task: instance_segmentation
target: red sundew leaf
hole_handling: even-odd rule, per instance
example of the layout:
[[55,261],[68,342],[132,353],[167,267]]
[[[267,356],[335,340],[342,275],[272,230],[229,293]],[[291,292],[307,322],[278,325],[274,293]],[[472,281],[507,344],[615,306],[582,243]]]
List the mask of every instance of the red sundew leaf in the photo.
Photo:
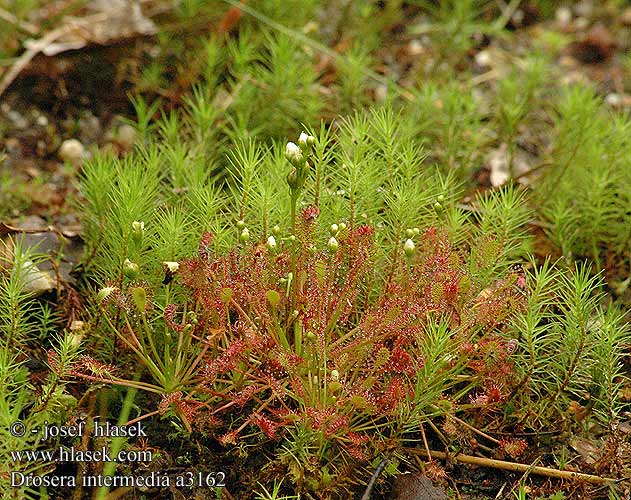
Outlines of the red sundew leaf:
[[277,432],[278,424],[274,422],[270,419],[262,415],[254,415],[254,422],[271,440],[275,437]]
[[345,448],[348,453],[354,458],[358,460],[362,461],[369,460],[370,456],[367,451],[360,447],[356,446],[347,445]]
[[165,308],[163,314],[164,320],[168,327],[177,332],[180,332],[184,330],[184,326],[177,324],[174,320],[177,309],[175,304],[168,304]]
[[162,395],[162,398],[158,406],[158,411],[160,415],[162,415],[167,412],[170,406],[183,398],[183,394],[180,390],[176,392]]
[[311,206],[304,208],[301,213],[301,217],[304,222],[308,222],[309,223],[315,221],[318,217],[320,213],[320,209],[316,206]]
[[203,406],[201,402],[189,399],[184,399],[176,402],[176,406],[178,413],[184,417],[189,422],[195,419],[200,408]]
[[522,439],[502,439],[500,442],[500,447],[508,454],[513,458],[517,458],[524,453],[528,446],[527,442]]
[[348,426],[350,422],[349,418],[346,416],[340,416],[330,421],[332,422],[327,423],[324,433],[325,437],[329,438],[336,433],[341,430]]
[[400,403],[406,400],[408,392],[405,382],[399,377],[392,379],[392,380],[380,400],[379,405],[383,411],[387,413],[395,410]]
[[238,432],[235,430],[231,431],[230,431],[223,435],[218,438],[219,443],[223,446],[234,445],[236,444],[238,437]]
[[416,367],[414,365],[413,359],[408,353],[401,349],[397,348],[392,351],[389,361],[388,360],[387,369],[390,372],[411,375],[415,372]]
[[111,378],[117,370],[116,366],[109,365],[101,362],[88,355],[82,355],[77,364],[78,369],[87,374],[103,378]]
[[53,349],[49,349],[47,352],[47,360],[48,364],[52,371],[56,373],[60,373],[60,371],[61,367],[59,362],[59,358],[57,354]]
[[250,400],[254,394],[258,392],[258,389],[256,385],[252,384],[253,385],[249,385],[235,396],[232,401],[233,401],[235,405],[239,407],[243,407]]
[[335,414],[335,410],[332,408],[320,409],[309,407],[306,410],[307,415],[311,420],[313,428],[317,430],[321,428],[325,424],[327,420]]

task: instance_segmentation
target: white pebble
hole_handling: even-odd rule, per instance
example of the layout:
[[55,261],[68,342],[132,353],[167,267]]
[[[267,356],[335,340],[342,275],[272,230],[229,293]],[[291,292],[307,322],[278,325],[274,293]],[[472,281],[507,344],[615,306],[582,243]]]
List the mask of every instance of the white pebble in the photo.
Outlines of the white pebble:
[[63,142],[60,147],[58,153],[59,158],[63,161],[71,164],[75,166],[80,166],[85,156],[85,149],[82,143],[75,139],[68,139]]

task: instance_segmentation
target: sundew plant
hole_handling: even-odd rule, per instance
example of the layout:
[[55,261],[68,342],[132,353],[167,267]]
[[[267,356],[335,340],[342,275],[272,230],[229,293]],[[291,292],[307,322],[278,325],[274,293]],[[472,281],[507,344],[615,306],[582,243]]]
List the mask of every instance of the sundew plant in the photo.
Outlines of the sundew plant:
[[[407,498],[403,483],[448,488],[450,497],[627,498],[631,470],[631,404],[629,308],[631,301],[631,176],[628,61],[623,62],[631,19],[615,1],[590,10],[585,2],[397,1],[147,1],[134,3],[159,29],[154,38],[115,39],[114,48],[88,45],[68,55],[99,59],[102,49],[124,52],[113,71],[122,82],[123,116],[113,116],[105,98],[92,104],[87,91],[71,96],[75,76],[55,82],[50,115],[40,116],[11,95],[1,107],[0,214],[21,214],[0,224],[0,401],[3,411],[0,487],[9,492],[10,473],[132,478],[163,471],[163,478],[225,472],[225,489],[203,484],[158,489],[23,487],[10,488],[11,498],[134,499],[148,498],[289,499]],[[22,0],[11,13],[0,1],[0,52],[16,57],[0,66],[18,70],[40,45],[17,37],[45,33],[57,20],[82,14],[98,2],[53,2],[42,18],[39,2]],[[87,451],[98,449],[151,452],[150,462],[75,463],[20,460],[11,451],[38,451],[61,446]],[[144,426],[144,439],[87,435],[42,441],[34,430],[43,426],[95,421]],[[27,244],[25,235],[40,232],[63,245],[46,256]],[[61,155],[62,142],[97,135],[73,162]],[[49,46],[27,69],[63,74],[64,64],[52,65]],[[59,205],[37,214],[39,193],[55,187]],[[602,65],[581,66],[578,49],[603,58]],[[70,273],[69,238],[80,250]],[[32,285],[45,274],[55,286],[41,290]],[[45,87],[36,86],[27,95],[35,106]],[[622,35],[610,45],[601,24]],[[25,426],[21,437],[9,431],[16,420]],[[4,138],[4,115],[10,131],[17,136]],[[40,220],[22,220],[24,211]]]
[[[587,397],[594,401],[594,423],[610,430],[623,409],[620,365],[628,335],[617,311],[600,311],[599,282],[584,265],[567,271],[547,263],[541,268],[524,260],[532,243],[526,228],[532,215],[525,191],[512,185],[474,199],[475,211],[457,206],[462,187],[438,166],[426,164],[423,146],[410,135],[404,117],[390,108],[353,114],[335,132],[323,125],[314,136],[303,132],[296,142],[266,144],[240,139],[226,158],[228,175],[225,188],[210,175],[174,197],[174,168],[166,145],[150,143],[123,161],[101,156],[86,167],[83,185],[88,200],[113,199],[116,203],[88,211],[86,223],[96,234],[107,226],[117,237],[96,239],[88,257],[104,284],[96,297],[103,337],[114,335],[118,361],[110,364],[85,356],[74,366],[73,375],[88,381],[136,387],[152,395],[153,406],[138,418],[158,416],[180,422],[183,433],[199,432],[251,462],[263,453],[269,461],[251,481],[272,485],[286,475],[294,491],[312,498],[345,498],[358,482],[368,482],[374,460],[404,461],[405,449],[426,440],[425,428],[438,431],[447,444],[463,443],[456,422],[469,422],[503,431],[516,425],[536,432],[556,421],[560,432],[569,424],[558,418]],[[517,458],[529,448],[526,438],[502,438],[494,443],[503,454]],[[119,362],[137,363],[145,369],[140,381],[124,376]]]

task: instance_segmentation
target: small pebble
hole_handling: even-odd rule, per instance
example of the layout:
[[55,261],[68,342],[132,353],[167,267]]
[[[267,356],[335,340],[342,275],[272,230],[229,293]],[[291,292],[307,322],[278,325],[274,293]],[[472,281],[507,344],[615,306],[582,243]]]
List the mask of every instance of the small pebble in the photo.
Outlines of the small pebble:
[[408,44],[408,54],[413,56],[416,55],[420,55],[424,53],[425,49],[423,45],[420,40],[414,39]]
[[85,157],[85,149],[82,143],[75,139],[68,139],[63,142],[60,147],[58,153],[59,158],[63,161],[71,164],[75,166],[80,166],[82,162]]
[[606,103],[612,107],[617,108],[621,106],[622,104],[622,99],[620,95],[616,93],[611,93],[606,96]]
[[586,0],[584,0],[577,3],[574,8],[578,16],[585,17],[589,17],[592,15],[594,7],[593,2]]
[[382,102],[385,101],[388,95],[388,89],[386,85],[378,85],[375,89],[375,98],[378,102]]
[[555,15],[556,20],[561,27],[567,27],[572,19],[572,13],[570,9],[566,7],[561,7],[556,10]]
[[478,52],[475,57],[475,61],[479,66],[483,68],[490,67],[492,61],[492,57],[488,50],[483,50],[479,52]]
[[20,130],[24,130],[28,128],[29,124],[28,120],[22,115],[18,111],[12,110],[7,113],[8,117],[16,128]]
[[118,130],[117,140],[121,148],[125,151],[130,151],[133,147],[135,143],[137,134],[136,133],[136,129],[132,126],[128,124],[123,124]]

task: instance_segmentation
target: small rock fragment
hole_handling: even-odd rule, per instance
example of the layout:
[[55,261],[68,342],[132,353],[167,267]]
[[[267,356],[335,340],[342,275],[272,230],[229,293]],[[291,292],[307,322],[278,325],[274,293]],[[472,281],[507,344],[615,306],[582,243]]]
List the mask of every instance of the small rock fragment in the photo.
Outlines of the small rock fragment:
[[23,273],[24,285],[25,291],[37,296],[55,289],[56,283],[52,271],[42,271],[32,261],[28,260],[23,263],[21,272]]
[[583,17],[588,18],[592,16],[594,8],[593,2],[589,0],[583,0],[576,3],[574,8],[577,15]]
[[12,122],[16,129],[23,130],[27,129],[29,125],[29,121],[21,114],[17,111],[11,109],[7,114],[7,116],[11,122]]
[[501,186],[509,180],[510,174],[508,160],[508,151],[507,144],[503,143],[500,147],[492,151],[489,155],[488,163],[490,168],[491,173],[490,176],[491,184],[495,187]]
[[90,144],[97,143],[103,134],[102,126],[98,118],[89,112],[79,120],[79,124],[78,139],[84,144]]
[[136,129],[128,124],[123,124],[118,130],[117,141],[123,151],[130,151],[133,147],[136,140]]
[[58,153],[59,158],[63,161],[71,164],[75,166],[80,166],[84,159],[86,155],[85,149],[82,143],[75,139],[68,139],[63,142],[60,147]]
[[622,99],[620,95],[614,92],[607,95],[605,99],[606,103],[612,107],[617,108],[621,106],[622,104]]
[[556,20],[560,27],[564,28],[568,26],[572,20],[572,13],[570,9],[566,7],[561,7],[556,10],[555,15]]

